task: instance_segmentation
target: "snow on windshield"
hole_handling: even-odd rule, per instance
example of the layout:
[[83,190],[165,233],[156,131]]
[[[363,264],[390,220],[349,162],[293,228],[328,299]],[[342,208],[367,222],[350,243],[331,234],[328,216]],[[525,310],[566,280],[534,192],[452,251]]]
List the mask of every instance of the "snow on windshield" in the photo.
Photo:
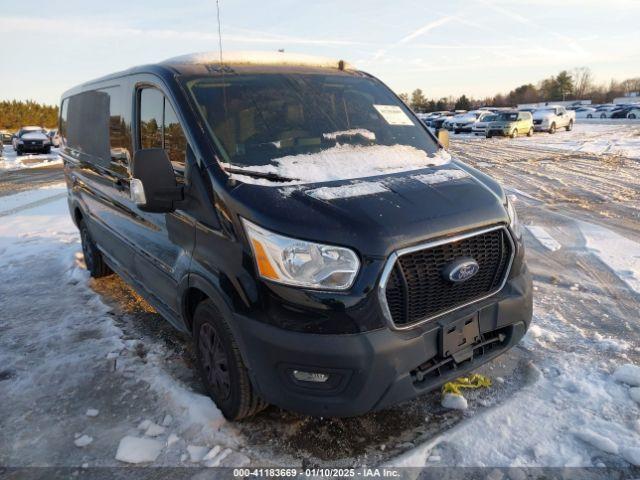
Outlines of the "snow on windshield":
[[340,137],[353,137],[359,135],[369,140],[374,141],[377,139],[375,133],[369,130],[360,128],[358,129],[352,129],[333,132],[325,133],[323,134],[323,138],[330,140],[334,140]]
[[272,160],[273,164],[242,167],[222,162],[223,168],[231,168],[280,176],[290,180],[283,182],[276,182],[262,178],[256,178],[238,173],[232,173],[231,178],[247,183],[271,186],[276,186],[334,181],[368,177],[414,170],[447,164],[451,159],[450,155],[442,149],[429,156],[425,151],[408,145],[395,145],[391,146],[381,145],[364,146],[339,144],[331,148],[314,153],[285,156]]

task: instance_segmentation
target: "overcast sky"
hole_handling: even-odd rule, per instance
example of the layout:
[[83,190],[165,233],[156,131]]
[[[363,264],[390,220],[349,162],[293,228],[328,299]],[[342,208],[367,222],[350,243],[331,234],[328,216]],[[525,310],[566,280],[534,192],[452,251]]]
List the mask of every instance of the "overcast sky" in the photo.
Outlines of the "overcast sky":
[[[436,1],[261,0],[221,0],[223,48],[227,50],[278,50],[343,58],[380,78],[398,92],[408,92],[420,86],[428,97],[465,94],[479,97],[509,90],[523,83],[536,81],[564,69],[588,65],[599,82],[640,76],[640,0],[458,0]],[[178,54],[218,49],[215,0],[197,2],[188,0],[112,0],[96,2],[89,0],[3,0],[1,4],[0,31],[3,41],[0,87],[0,99],[32,99],[57,104],[61,92],[78,83],[134,65],[155,62]]]

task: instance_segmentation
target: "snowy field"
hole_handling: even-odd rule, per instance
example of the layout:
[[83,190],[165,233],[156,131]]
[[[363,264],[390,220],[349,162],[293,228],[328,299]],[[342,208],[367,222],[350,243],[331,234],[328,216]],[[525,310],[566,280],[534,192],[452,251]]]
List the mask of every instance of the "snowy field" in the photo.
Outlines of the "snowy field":
[[4,149],[0,154],[0,172],[4,171],[13,170],[43,167],[43,166],[58,165],[62,164],[61,158],[57,155],[57,149],[53,148],[50,154],[26,154],[19,156],[17,156],[11,145],[4,145]]
[[202,388],[193,371],[193,355],[188,339],[174,331],[115,276],[90,281],[83,264],[78,235],[67,211],[60,166],[0,172],[0,466],[118,467],[136,462],[156,466],[314,466],[343,466],[602,467],[594,478],[611,478],[606,467],[623,469],[640,464],[640,179],[640,125],[578,124],[573,132],[543,133],[515,140],[452,134],[451,154],[500,180],[512,196],[525,230],[529,266],[534,276],[534,324],[519,346],[481,370],[492,379],[492,387],[465,393],[469,407],[461,411],[444,409],[438,391],[389,410],[353,419],[316,419],[269,408],[255,418],[233,424],[226,422],[211,400],[201,394]]

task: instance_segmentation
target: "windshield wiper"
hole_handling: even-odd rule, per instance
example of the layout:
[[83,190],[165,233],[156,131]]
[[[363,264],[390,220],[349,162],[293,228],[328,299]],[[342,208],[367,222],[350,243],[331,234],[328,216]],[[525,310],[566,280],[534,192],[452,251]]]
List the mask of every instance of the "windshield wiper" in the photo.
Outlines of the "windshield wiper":
[[272,172],[263,172],[244,169],[243,168],[225,167],[224,170],[229,173],[233,173],[238,174],[245,175],[257,178],[262,178],[278,182],[282,182],[299,181],[299,179],[293,178],[284,177]]

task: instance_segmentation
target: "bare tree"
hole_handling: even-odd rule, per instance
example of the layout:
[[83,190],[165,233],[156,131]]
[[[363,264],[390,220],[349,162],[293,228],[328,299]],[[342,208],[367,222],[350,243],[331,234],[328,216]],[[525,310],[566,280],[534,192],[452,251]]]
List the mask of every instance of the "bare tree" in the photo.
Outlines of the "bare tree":
[[593,75],[588,67],[578,67],[573,70],[572,74],[573,82],[574,82],[573,91],[576,99],[583,99],[589,95],[594,88],[593,79]]

